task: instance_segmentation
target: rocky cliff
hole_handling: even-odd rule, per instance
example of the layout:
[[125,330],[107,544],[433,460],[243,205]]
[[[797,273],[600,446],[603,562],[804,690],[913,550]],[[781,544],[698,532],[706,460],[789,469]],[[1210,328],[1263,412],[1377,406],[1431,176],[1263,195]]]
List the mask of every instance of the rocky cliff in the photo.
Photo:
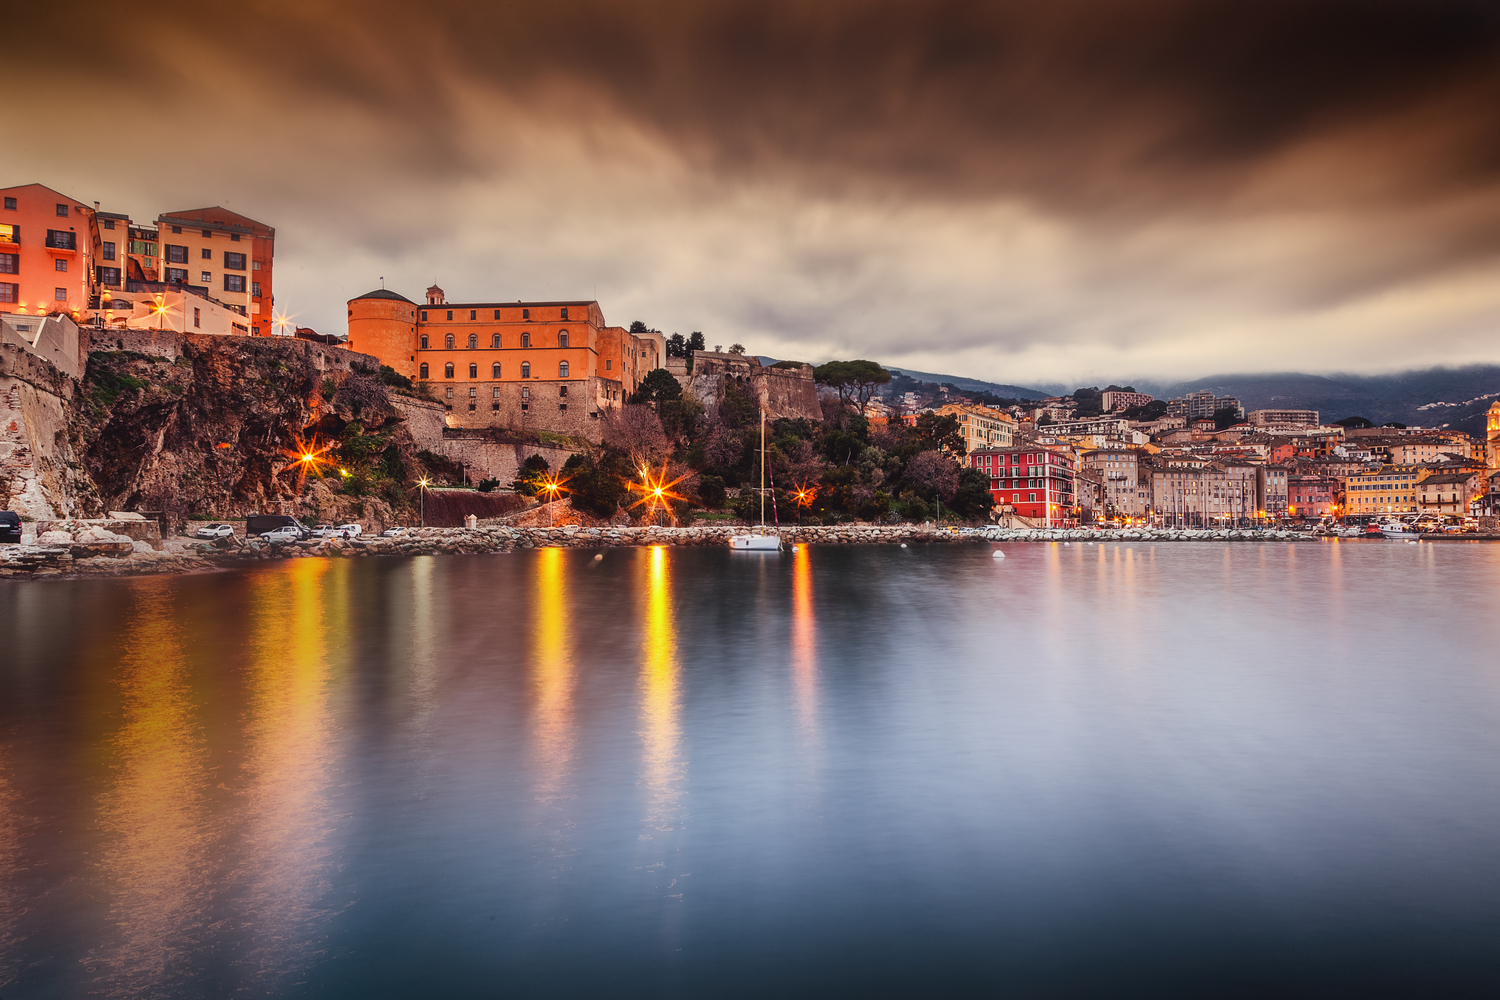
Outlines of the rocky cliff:
[[123,336],[89,330],[82,378],[72,379],[44,360],[6,345],[0,353],[0,506],[38,520],[60,517],[98,517],[112,510],[161,512],[169,525],[180,525],[193,514],[230,518],[256,512],[280,512],[327,520],[376,519],[394,523],[411,504],[407,480],[425,471],[401,410],[394,405],[374,358],[322,344],[282,339],[199,336],[137,330]]

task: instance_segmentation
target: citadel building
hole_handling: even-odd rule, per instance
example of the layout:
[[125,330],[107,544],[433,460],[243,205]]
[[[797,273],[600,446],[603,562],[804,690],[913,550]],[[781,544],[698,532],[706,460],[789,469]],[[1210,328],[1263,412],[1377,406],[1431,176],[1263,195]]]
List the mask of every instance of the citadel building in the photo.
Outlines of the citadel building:
[[664,365],[666,341],[660,332],[632,333],[621,327],[607,325],[596,300],[448,303],[443,290],[434,284],[420,305],[391,290],[377,289],[348,301],[348,349],[371,355],[404,376],[429,385],[447,410],[447,425],[457,428],[511,427],[565,433],[597,442],[602,436],[602,415],[625,404],[647,373]]

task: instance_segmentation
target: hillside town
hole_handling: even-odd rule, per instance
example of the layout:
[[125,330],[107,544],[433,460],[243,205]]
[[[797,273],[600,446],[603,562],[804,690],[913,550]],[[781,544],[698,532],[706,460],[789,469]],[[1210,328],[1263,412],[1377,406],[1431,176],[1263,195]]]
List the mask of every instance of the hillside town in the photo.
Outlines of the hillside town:
[[[1206,389],[1165,400],[1118,384],[1038,399],[1009,398],[923,381],[866,360],[814,363],[760,357],[740,344],[709,346],[702,332],[666,335],[643,322],[611,325],[595,300],[504,301],[498,288],[484,300],[452,301],[437,283],[414,296],[381,286],[349,297],[346,330],[321,332],[294,325],[277,308],[273,289],[275,228],[222,207],[168,210],[140,220],[32,183],[0,191],[0,331],[7,349],[30,357],[0,372],[6,421],[0,451],[0,505],[31,520],[99,513],[113,504],[161,510],[190,502],[174,516],[236,517],[271,508],[307,514],[320,499],[383,497],[382,521],[409,515],[414,483],[534,497],[548,484],[567,497],[567,516],[600,519],[751,517],[768,498],[775,523],[991,521],[1012,527],[1298,528],[1356,532],[1387,521],[1435,532],[1492,529],[1500,509],[1500,400],[1490,407],[1484,441],[1445,427],[1417,427],[1302,409],[1253,409]],[[156,362],[174,363],[240,342],[295,344],[316,371],[297,375],[277,361],[296,406],[281,413],[263,440],[327,440],[336,477],[293,449],[259,457],[192,500],[178,500],[167,479],[107,481],[119,458],[107,451],[137,416],[184,404],[182,381],[152,379]],[[632,490],[655,481],[676,487],[640,510]],[[389,417],[384,437],[371,438],[373,392]],[[211,447],[239,455],[251,444],[224,433]],[[173,449],[161,428],[153,454]]]

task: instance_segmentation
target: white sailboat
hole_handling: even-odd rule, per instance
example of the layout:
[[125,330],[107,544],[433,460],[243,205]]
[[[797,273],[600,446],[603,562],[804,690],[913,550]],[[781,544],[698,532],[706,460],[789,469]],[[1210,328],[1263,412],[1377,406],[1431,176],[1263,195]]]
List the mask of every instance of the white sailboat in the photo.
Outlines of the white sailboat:
[[749,533],[732,535],[729,540],[730,549],[741,551],[778,551],[781,547],[781,539],[776,535],[767,533],[764,519],[765,497],[765,412],[762,408],[760,427],[761,444],[760,449],[760,533]]

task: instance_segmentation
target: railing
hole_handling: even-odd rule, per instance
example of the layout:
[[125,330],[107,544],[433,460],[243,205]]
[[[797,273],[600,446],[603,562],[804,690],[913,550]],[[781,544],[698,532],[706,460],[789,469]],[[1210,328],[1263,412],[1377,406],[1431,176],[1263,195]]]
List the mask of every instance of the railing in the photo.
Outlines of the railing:
[[76,251],[76,234],[72,232],[49,231],[44,243],[47,248],[63,250]]

